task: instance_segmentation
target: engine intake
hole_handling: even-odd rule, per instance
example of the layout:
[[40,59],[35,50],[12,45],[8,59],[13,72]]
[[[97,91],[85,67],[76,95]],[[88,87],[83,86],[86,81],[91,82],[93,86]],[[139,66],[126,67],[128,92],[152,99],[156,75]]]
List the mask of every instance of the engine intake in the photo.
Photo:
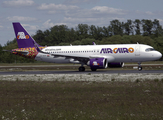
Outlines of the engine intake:
[[91,58],[87,65],[90,66],[91,69],[102,69],[107,68],[107,60],[104,58],[93,58],[92,60]]

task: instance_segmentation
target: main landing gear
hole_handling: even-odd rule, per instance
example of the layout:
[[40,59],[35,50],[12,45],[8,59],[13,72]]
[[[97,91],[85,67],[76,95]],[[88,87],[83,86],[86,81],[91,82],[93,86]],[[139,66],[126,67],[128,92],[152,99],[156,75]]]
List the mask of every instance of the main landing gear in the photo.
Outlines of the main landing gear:
[[141,71],[142,69],[141,62],[138,62],[138,71]]
[[84,72],[85,71],[85,67],[81,66],[77,69],[79,69],[79,72]]
[[91,69],[92,71],[96,71],[98,69],[92,68]]

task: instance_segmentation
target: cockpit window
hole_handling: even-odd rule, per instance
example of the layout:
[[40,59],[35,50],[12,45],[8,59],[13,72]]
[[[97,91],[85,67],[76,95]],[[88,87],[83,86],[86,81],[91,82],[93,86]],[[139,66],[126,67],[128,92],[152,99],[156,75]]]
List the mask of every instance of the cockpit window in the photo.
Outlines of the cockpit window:
[[155,51],[155,49],[153,48],[148,48],[144,51],[148,52],[151,51]]

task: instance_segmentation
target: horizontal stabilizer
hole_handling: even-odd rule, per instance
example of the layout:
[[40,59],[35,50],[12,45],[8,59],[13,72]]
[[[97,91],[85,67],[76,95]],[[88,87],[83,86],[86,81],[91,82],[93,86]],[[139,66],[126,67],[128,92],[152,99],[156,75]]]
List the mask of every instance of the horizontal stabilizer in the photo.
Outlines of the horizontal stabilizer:
[[28,51],[21,51],[17,50],[15,51],[11,51],[13,52],[24,53],[28,54]]
[[3,50],[3,51],[12,53],[15,52],[20,53],[24,55],[27,55],[28,53],[28,51],[24,51],[14,50],[15,51],[9,50]]
[[10,50],[3,50],[1,51],[8,52],[13,52]]

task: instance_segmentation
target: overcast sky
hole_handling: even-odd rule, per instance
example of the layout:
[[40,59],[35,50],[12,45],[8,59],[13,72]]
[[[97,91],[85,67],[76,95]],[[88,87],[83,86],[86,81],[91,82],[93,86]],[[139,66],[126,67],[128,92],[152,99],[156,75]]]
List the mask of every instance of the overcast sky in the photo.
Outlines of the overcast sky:
[[134,20],[137,19],[152,19],[150,20],[158,19],[163,26],[163,0],[1,0],[0,3],[0,44],[3,45],[8,41],[12,41],[15,37],[14,30],[13,32],[12,22],[20,22],[31,35],[35,34],[38,29],[43,30],[43,31],[55,25],[59,25],[63,24],[68,26],[69,28],[77,26],[79,24],[86,24],[98,26],[108,26],[111,20],[117,19],[124,22],[128,19]]

